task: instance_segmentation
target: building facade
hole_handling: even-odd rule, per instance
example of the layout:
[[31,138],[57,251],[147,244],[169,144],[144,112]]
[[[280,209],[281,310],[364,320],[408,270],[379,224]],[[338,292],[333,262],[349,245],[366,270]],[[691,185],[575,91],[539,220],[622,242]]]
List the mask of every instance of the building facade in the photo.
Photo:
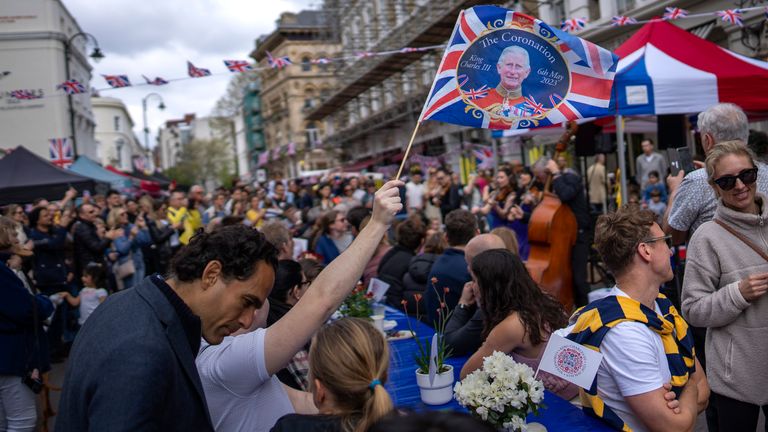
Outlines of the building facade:
[[134,123],[124,103],[120,99],[108,97],[92,97],[91,101],[95,122],[96,153],[97,159],[103,166],[110,165],[123,171],[130,172],[134,170],[134,158],[144,158],[145,152],[133,131]]
[[298,13],[283,13],[277,23],[277,30],[259,38],[251,55],[260,66],[268,67],[267,52],[276,57],[288,56],[294,65],[278,69],[267,69],[260,71],[261,86],[259,107],[263,126],[262,130],[255,122],[254,150],[259,134],[263,132],[264,150],[257,158],[257,163],[268,169],[271,174],[278,172],[285,177],[294,177],[305,171],[329,167],[329,157],[321,147],[324,128],[320,122],[305,119],[305,115],[316,107],[321,99],[328,97],[334,91],[336,84],[334,64],[314,64],[311,60],[319,58],[330,58],[338,56],[340,49],[336,29],[330,24],[324,11],[302,11]]
[[160,152],[156,157],[158,165],[162,170],[166,170],[176,165],[182,153],[184,146],[191,141],[191,126],[195,118],[195,114],[186,114],[183,119],[170,120],[166,121],[165,125],[160,128],[157,138],[156,152]]
[[[0,127],[3,131],[3,146],[12,147],[20,145],[47,159],[49,158],[49,139],[75,137],[77,153],[98,159],[94,133],[95,123],[89,94],[81,94],[68,97],[62,90],[57,90],[56,86],[66,81],[66,62],[69,61],[70,77],[90,88],[91,67],[86,56],[86,36],[80,34],[82,29],[60,0],[0,0],[0,73],[9,72],[0,82]],[[19,100],[10,96],[13,90],[26,90],[39,98],[27,100]],[[69,44],[69,60],[65,58],[65,48]],[[69,98],[72,102],[72,112],[70,112]]]
[[266,151],[266,144],[264,134],[264,124],[261,101],[261,87],[260,82],[256,81],[248,84],[244,90],[242,115],[244,123],[244,130],[248,165],[250,174],[254,174],[259,167],[259,155]]

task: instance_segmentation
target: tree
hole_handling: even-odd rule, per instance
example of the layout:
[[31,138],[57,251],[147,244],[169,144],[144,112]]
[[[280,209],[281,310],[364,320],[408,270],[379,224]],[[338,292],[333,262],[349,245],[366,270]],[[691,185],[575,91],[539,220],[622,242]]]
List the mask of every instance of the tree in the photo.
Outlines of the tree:
[[176,166],[166,171],[167,175],[181,184],[213,184],[218,185],[230,183],[234,169],[231,148],[224,139],[215,138],[210,140],[195,139],[184,146]]
[[233,76],[229,83],[225,93],[217,102],[213,111],[213,115],[219,117],[231,117],[239,114],[243,101],[244,94],[247,87],[250,83],[258,81],[258,76],[256,72],[247,72],[243,73],[239,73]]

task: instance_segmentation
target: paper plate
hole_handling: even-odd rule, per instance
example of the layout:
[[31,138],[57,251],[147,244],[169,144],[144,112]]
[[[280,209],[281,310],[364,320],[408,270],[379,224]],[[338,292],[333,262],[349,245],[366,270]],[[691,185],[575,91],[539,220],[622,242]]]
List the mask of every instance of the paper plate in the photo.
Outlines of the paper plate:
[[384,320],[383,323],[383,328],[386,332],[387,331],[394,329],[397,325],[397,322],[393,320]]
[[389,341],[394,341],[412,338],[414,336],[412,332],[408,330],[400,330],[387,337],[388,342]]

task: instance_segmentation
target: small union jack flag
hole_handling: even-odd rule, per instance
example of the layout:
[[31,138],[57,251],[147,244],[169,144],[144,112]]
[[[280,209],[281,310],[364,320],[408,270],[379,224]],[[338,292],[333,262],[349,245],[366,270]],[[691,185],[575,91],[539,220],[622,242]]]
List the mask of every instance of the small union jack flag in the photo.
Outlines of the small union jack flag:
[[376,55],[376,54],[377,53],[364,51],[365,52],[357,52],[355,55],[358,59],[372,57]]
[[268,50],[266,53],[269,66],[274,69],[281,69],[293,64],[291,60],[290,60],[288,56],[276,57],[272,56],[272,55]]
[[489,93],[490,89],[485,85],[484,85],[478,89],[471,89],[469,90],[464,92],[468,99],[472,100],[479,99],[485,97]]
[[542,103],[537,103],[532,95],[528,95],[530,96],[524,98],[525,102],[525,105],[533,110],[533,114],[536,115],[540,115],[545,113],[545,109]]
[[586,26],[588,20],[585,18],[573,18],[565,20],[561,23],[561,29],[569,33],[576,32],[582,29]]
[[145,80],[147,84],[151,85],[155,85],[157,86],[169,84],[169,82],[160,77],[156,77],[154,80],[150,80],[149,78],[143,75],[142,76]]
[[743,26],[742,17],[742,13],[741,9],[730,9],[726,10],[717,11],[716,15],[722,19],[722,21],[742,27]]
[[188,63],[188,75],[191,77],[201,77],[210,76],[211,74],[210,70],[209,69],[199,68],[195,67],[189,60]]
[[36,94],[29,90],[14,90],[9,92],[10,97],[14,98],[18,100],[28,100],[39,99],[43,96]]
[[422,50],[419,48],[407,47],[405,47],[400,50],[401,53],[407,53],[418,52]]
[[108,84],[113,88],[118,88],[132,86],[127,75],[102,75]]
[[62,168],[68,168],[73,162],[74,157],[73,153],[73,149],[69,141],[69,138],[56,138],[49,140],[49,151],[51,163]]
[[64,90],[69,95],[85,93],[87,92],[86,88],[81,83],[74,79],[69,80],[64,82],[59,85],[55,88]]
[[310,63],[313,64],[322,64],[320,65],[326,64],[330,64],[331,62],[331,60],[327,58],[316,58],[318,59],[314,59],[310,60]]
[[663,20],[675,20],[680,18],[684,18],[688,15],[688,11],[684,9],[676,7],[666,7],[663,16]]
[[232,72],[239,72],[254,71],[254,66],[246,61],[238,60],[224,60],[225,66]]
[[613,16],[611,22],[611,26],[622,26],[634,24],[637,24],[637,20],[635,18],[624,16]]

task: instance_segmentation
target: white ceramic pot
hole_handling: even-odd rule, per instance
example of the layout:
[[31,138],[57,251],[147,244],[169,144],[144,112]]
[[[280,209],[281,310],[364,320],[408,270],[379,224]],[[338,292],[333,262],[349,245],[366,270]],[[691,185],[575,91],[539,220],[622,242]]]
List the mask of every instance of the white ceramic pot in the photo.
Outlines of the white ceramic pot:
[[429,374],[422,374],[416,371],[416,376],[417,384],[420,389],[421,400],[426,404],[431,405],[441,405],[447,403],[453,399],[453,394],[454,374],[452,365],[445,365],[449,370],[435,375],[433,383],[430,386]]

